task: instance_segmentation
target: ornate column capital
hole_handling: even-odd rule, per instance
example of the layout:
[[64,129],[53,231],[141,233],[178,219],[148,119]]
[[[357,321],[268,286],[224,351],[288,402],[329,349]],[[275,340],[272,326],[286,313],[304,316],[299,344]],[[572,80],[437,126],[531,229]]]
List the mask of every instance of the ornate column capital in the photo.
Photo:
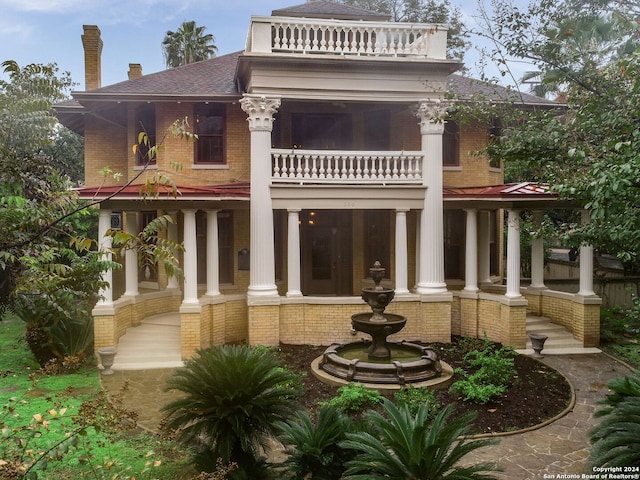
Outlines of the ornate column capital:
[[507,224],[509,228],[513,229],[514,231],[519,233],[520,231],[520,211],[518,210],[508,210]]
[[277,111],[281,103],[279,98],[260,96],[253,96],[245,95],[240,101],[241,108],[248,114],[249,127],[251,131],[272,131],[273,116]]
[[416,117],[420,120],[421,134],[442,134],[444,130],[444,125],[449,104],[439,99],[425,99],[420,101],[420,103],[414,107],[413,112]]

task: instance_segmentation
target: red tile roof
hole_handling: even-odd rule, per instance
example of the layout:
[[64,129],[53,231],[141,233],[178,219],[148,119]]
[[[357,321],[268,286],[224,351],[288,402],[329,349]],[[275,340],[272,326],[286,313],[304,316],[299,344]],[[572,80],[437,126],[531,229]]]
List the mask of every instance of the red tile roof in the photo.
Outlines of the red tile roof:
[[460,199],[464,198],[475,199],[498,199],[531,198],[540,198],[544,197],[557,199],[558,194],[550,190],[549,185],[529,182],[522,182],[524,183],[487,186],[475,187],[443,187],[443,194],[445,199]]
[[188,200],[227,199],[248,200],[250,194],[249,183],[235,183],[233,184],[207,186],[177,186],[177,196],[170,187],[161,185],[157,187],[157,192],[148,192],[144,184],[134,184],[123,187],[124,186],[83,187],[76,190],[78,192],[81,199],[92,200],[104,200],[108,199],[125,200],[142,200],[145,196],[145,190],[148,193],[145,198],[171,199],[175,197],[176,200]]

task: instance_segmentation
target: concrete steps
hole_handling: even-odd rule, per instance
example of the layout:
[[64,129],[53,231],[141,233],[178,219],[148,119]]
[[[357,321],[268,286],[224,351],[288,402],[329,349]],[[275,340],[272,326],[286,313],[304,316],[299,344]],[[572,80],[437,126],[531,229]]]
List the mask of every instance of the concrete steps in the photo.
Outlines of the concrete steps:
[[139,370],[163,368],[173,368],[182,366],[181,349],[180,317],[178,313],[169,313],[149,317],[143,320],[139,326],[129,328],[119,341],[117,348],[118,352],[115,357],[113,370]]
[[[549,318],[535,316],[527,313],[526,322],[526,330],[527,334],[532,333],[542,334],[548,337],[544,344],[542,355],[582,354],[589,353],[600,353],[599,348],[587,348],[583,347],[581,342],[574,337],[566,328],[560,325],[552,323]],[[517,350],[518,353],[529,355],[534,353],[531,344],[531,340],[527,338],[526,349]]]

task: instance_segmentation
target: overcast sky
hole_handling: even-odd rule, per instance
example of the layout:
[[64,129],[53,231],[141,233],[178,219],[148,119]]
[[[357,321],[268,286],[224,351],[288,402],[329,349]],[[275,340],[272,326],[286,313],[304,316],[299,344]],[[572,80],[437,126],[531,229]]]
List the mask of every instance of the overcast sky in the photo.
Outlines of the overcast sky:
[[[179,2],[162,0],[0,0],[0,61],[15,60],[21,66],[33,63],[56,63],[61,71],[69,71],[77,85],[73,90],[84,90],[84,70],[81,37],[84,24],[99,25],[104,45],[102,53],[102,87],[126,80],[129,63],[141,63],[144,75],[165,69],[161,44],[167,30],[176,30],[183,21],[195,20],[197,25],[206,27],[206,33],[212,33],[215,37],[219,55],[243,50],[251,16],[269,16],[272,10],[300,4],[303,0],[183,0]],[[452,4],[460,4],[466,25],[472,24],[477,0],[454,0]],[[471,68],[477,56],[470,51],[467,62]]]

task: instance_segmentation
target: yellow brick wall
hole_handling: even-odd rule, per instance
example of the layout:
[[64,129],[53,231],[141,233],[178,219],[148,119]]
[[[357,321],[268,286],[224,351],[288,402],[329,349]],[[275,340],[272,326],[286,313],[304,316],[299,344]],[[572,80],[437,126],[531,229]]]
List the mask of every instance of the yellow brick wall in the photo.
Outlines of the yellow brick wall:
[[261,306],[248,306],[248,327],[249,325],[248,340],[250,345],[264,345],[271,346],[279,344],[280,330],[280,305],[263,305]]
[[478,309],[478,337],[482,339],[486,335],[489,340],[499,342],[502,340],[501,311],[501,304],[497,301],[488,300],[484,299],[480,299]]
[[[122,184],[127,175],[127,135],[124,129],[90,115],[85,115],[85,140],[84,144],[85,152],[85,185],[89,187],[94,186],[105,186]],[[108,166],[115,173],[121,173],[124,177],[118,181],[111,176],[101,176],[99,171]]]
[[461,325],[461,304],[459,296],[454,296],[451,306],[451,325],[452,335],[460,336],[462,328]]
[[451,302],[426,302],[420,304],[421,316],[421,322],[422,336],[421,341],[428,342],[442,342],[447,343],[451,341]]
[[202,322],[200,313],[181,313],[180,317],[181,335],[181,351],[182,359],[188,359],[192,357],[201,346],[202,334]]
[[460,306],[460,334],[463,336],[469,336],[474,337],[478,336],[478,313],[479,307],[477,299],[463,298],[459,298]]
[[576,307],[580,307],[579,312],[584,327],[583,334],[583,347],[597,347],[600,343],[600,305],[576,305]]
[[[319,345],[356,341],[362,338],[369,339],[368,335],[363,333],[351,334],[351,316],[358,313],[371,313],[370,308],[364,304],[301,304],[293,303],[280,306],[280,341],[284,343]],[[403,330],[397,334],[388,338],[396,342],[401,340],[431,342],[442,341],[449,342],[451,337],[450,316],[450,302],[438,303],[421,303],[417,300],[408,302],[392,302],[384,313],[400,315],[407,318],[407,323]]]
[[[156,103],[156,143],[161,146],[157,156],[157,169],[151,169],[144,173],[135,183],[143,183],[157,173],[168,175],[176,185],[207,185],[249,181],[250,171],[250,133],[247,126],[246,115],[237,104],[227,104],[227,131],[226,142],[227,168],[205,169],[193,169],[195,143],[169,135],[167,130],[174,121],[188,118],[192,131],[194,126],[193,115],[193,103]],[[137,141],[135,130],[135,110],[140,104],[121,104],[122,115],[128,125],[125,129],[87,115],[85,126],[85,185],[90,186],[123,184],[139,174],[139,170],[134,169],[135,161],[132,147]],[[112,170],[124,174],[118,182],[111,177],[105,182],[97,172],[108,165]],[[178,172],[171,166],[174,161],[180,163],[182,167]]]
[[538,316],[542,315],[542,295],[535,293],[528,293],[526,292],[522,295],[528,300],[528,310],[534,315]]
[[462,187],[488,185],[498,185],[503,183],[504,177],[502,169],[491,169],[487,157],[474,155],[473,152],[477,151],[484,147],[488,139],[488,134],[486,128],[482,128],[475,126],[462,124],[460,127],[460,169],[448,169],[444,171],[443,180],[445,186],[454,187]]
[[568,300],[550,296],[543,296],[542,301],[542,315],[551,319],[555,323],[562,325],[575,335],[577,335],[574,315],[573,302]]
[[97,353],[98,349],[106,347],[112,347],[117,345],[117,338],[115,331],[115,323],[113,315],[96,315],[94,318],[94,349]]
[[211,315],[211,345],[221,345],[225,344],[226,322],[227,315],[226,314],[226,305],[225,303],[210,305]]
[[225,305],[225,343],[237,343],[248,339],[249,335],[248,322],[248,309],[246,300],[242,299],[227,302]]
[[518,348],[525,348],[526,344],[526,306],[512,306],[501,304],[501,316],[502,336],[499,341],[505,345],[509,345]]

